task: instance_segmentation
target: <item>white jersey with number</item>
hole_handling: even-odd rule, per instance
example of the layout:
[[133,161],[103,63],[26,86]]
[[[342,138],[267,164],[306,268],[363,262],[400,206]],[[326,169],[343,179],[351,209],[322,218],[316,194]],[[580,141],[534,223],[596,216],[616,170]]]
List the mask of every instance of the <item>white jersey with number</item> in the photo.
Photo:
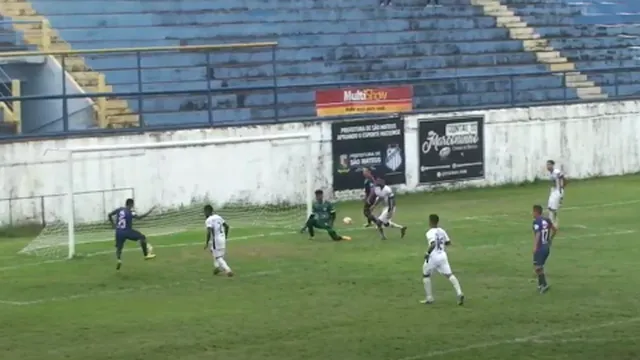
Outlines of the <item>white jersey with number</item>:
[[216,214],[213,214],[206,219],[205,224],[207,231],[211,233],[212,240],[211,243],[211,249],[214,253],[218,252],[218,253],[223,255],[226,247],[226,237],[223,224],[225,223],[225,220],[220,216]]
[[444,229],[438,227],[429,229],[426,233],[426,236],[429,248],[433,245],[434,247],[429,255],[428,260],[426,260],[423,266],[423,276],[430,276],[434,270],[444,275],[448,275],[452,274],[451,268],[448,261],[448,257],[446,251],[446,245],[450,240],[448,235]]
[[391,220],[396,210],[395,195],[392,189],[387,185],[375,188],[375,194],[378,199],[384,203],[385,207],[379,217],[378,216],[379,220],[386,224]]
[[548,203],[548,208],[554,210],[558,210],[561,204],[562,199],[564,195],[562,187],[562,179],[564,178],[564,174],[558,169],[554,169],[549,172],[549,177],[551,184],[550,193]]

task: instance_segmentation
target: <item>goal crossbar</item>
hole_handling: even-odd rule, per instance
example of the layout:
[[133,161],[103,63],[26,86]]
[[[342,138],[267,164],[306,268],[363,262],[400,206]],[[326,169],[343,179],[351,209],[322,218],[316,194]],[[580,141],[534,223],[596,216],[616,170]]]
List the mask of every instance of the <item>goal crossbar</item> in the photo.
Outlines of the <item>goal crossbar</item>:
[[[245,143],[251,143],[267,141],[290,140],[306,140],[308,143],[308,155],[311,156],[311,135],[308,133],[290,133],[290,134],[232,137],[224,139],[210,139],[160,142],[132,144],[123,144],[60,148],[47,148],[44,153],[53,152],[61,152],[66,153],[66,160],[65,160],[68,176],[66,198],[68,234],[68,258],[73,258],[75,254],[75,214],[74,193],[75,195],[73,176],[74,168],[73,159],[73,155],[77,153],[90,153],[110,151],[145,150],[178,147],[192,147],[214,145],[227,145]],[[313,176],[312,171],[312,166],[306,166],[306,211],[308,216],[311,212],[313,187],[312,180]]]

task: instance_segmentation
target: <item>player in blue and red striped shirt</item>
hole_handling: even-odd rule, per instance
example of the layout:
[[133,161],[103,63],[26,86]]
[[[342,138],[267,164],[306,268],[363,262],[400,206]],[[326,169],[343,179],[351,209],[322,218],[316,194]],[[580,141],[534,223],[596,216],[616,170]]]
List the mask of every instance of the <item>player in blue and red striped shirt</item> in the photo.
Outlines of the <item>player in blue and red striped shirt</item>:
[[552,242],[557,230],[552,222],[547,218],[542,216],[543,208],[539,205],[533,205],[533,221],[532,228],[534,236],[533,263],[535,272],[538,278],[538,289],[541,294],[546,292],[549,288],[544,271],[544,266],[549,255]]

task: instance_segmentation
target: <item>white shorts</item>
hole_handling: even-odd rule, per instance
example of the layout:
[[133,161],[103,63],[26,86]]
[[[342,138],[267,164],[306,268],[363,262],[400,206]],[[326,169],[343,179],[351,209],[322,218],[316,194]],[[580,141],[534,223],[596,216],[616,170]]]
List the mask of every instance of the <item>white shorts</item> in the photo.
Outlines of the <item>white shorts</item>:
[[434,254],[430,256],[429,260],[424,262],[423,267],[423,276],[427,277],[428,276],[432,275],[434,271],[444,275],[449,275],[453,273],[450,266],[448,260],[446,253],[441,253],[439,254]]
[[218,258],[222,258],[224,257],[226,253],[226,249],[225,248],[221,248],[217,249],[211,249],[213,257],[217,259]]
[[210,249],[214,258],[217,258],[224,257],[226,252],[226,241],[216,241],[211,243]]
[[388,224],[389,222],[392,218],[394,214],[396,208],[390,209],[387,207],[386,207],[379,216],[378,219],[384,224]]
[[562,202],[562,196],[559,190],[552,190],[549,196],[548,203],[548,208],[552,210],[557,210],[559,209]]

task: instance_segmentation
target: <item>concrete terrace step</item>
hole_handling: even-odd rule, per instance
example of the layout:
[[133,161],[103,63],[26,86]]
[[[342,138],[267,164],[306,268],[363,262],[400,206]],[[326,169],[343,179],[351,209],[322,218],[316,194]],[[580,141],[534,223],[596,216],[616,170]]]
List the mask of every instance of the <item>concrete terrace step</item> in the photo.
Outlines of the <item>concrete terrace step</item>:
[[[231,2],[214,2],[206,0],[195,0],[181,1],[177,7],[175,0],[134,1],[126,0],[108,0],[109,7],[115,13],[145,13],[154,11],[167,13],[179,11],[195,13],[214,10],[219,11],[246,11],[254,9],[267,10],[310,9],[324,8],[340,10],[340,9],[367,8],[377,7],[377,2],[363,2],[359,0],[327,0],[323,1],[307,0],[276,0],[272,1],[264,0],[238,0]],[[33,0],[36,9],[46,14],[66,14],[71,9],[70,13],[79,14],[98,13],[104,9],[104,2],[97,0],[78,1],[74,0]],[[419,0],[412,4],[407,1],[397,0],[395,5],[414,8],[418,7],[423,8],[425,4]],[[447,6],[463,6],[468,5],[468,0],[447,0]]]
[[[481,10],[471,7],[442,7],[411,9],[399,8],[390,9],[373,6],[365,8],[361,7],[344,9],[325,8],[265,10],[255,9],[230,11],[226,10],[204,10],[197,12],[184,12],[177,10],[173,11],[171,17],[167,17],[167,12],[157,11],[122,13],[107,13],[100,12],[85,14],[77,14],[69,12],[64,14],[49,14],[48,17],[51,22],[64,24],[65,28],[72,27],[88,27],[92,26],[113,27],[144,26],[187,25],[197,23],[217,23],[221,24],[264,22],[308,21],[320,21],[324,20],[337,21],[359,20],[364,21],[374,18],[382,20],[395,19],[464,18],[462,17],[482,16]],[[12,16],[19,10],[9,9],[5,15]],[[23,14],[21,16],[37,14]]]
[[567,78],[566,83],[566,84],[571,87],[578,89],[579,88],[591,89],[596,88],[595,83],[592,81],[571,81]]
[[576,90],[579,98],[584,99],[601,99],[609,97],[601,91],[603,90],[599,87],[593,86],[589,87],[576,87]]

